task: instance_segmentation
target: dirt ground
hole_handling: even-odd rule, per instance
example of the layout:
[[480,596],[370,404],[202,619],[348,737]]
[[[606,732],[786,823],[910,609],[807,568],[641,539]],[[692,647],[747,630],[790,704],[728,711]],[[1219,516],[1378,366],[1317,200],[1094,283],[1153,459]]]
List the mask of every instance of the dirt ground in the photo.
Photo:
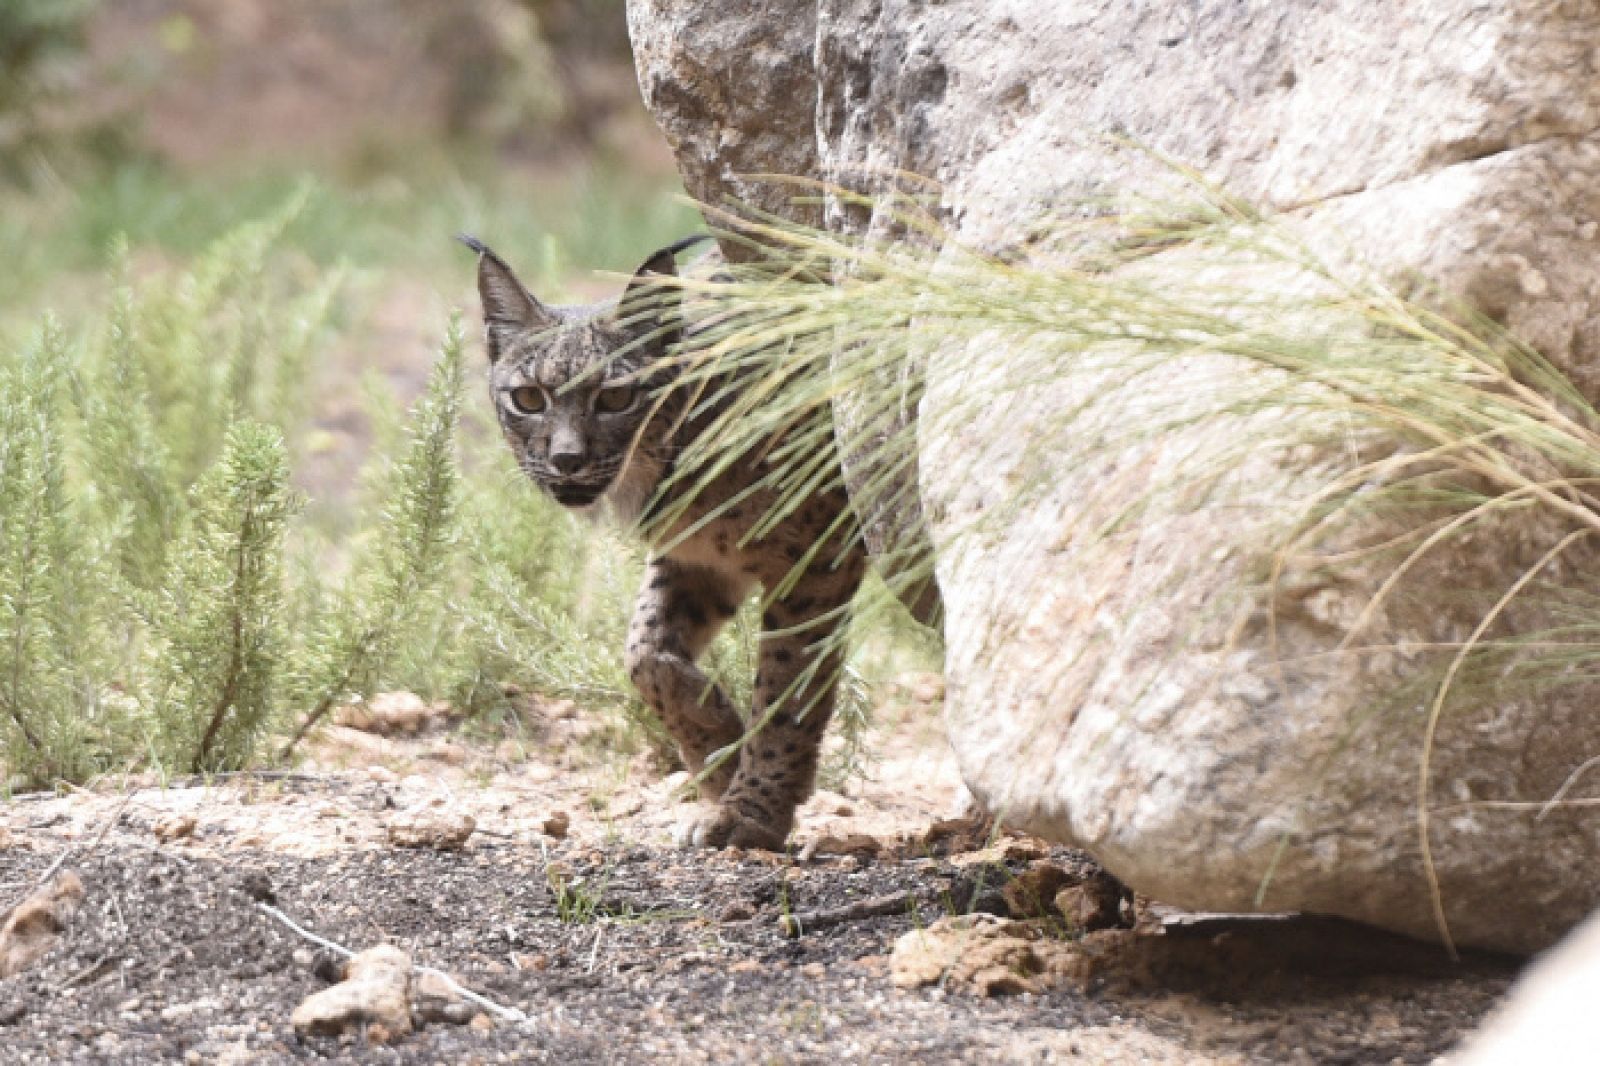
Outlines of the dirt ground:
[[[953,981],[906,989],[890,981],[895,940],[956,912],[1005,909],[1000,889],[1041,864],[1083,870],[1084,857],[1024,839],[930,840],[927,832],[957,805],[960,785],[925,708],[885,721],[873,779],[811,800],[791,854],[681,852],[669,832],[685,808],[669,780],[581,755],[584,721],[556,705],[528,744],[469,738],[441,718],[427,721],[421,736],[386,737],[348,727],[332,729],[300,772],[16,799],[0,805],[0,908],[27,893],[62,855],[84,883],[84,903],[48,956],[0,985],[0,1061],[140,1063],[816,1062],[1437,1063],[1497,1000],[1516,972],[1513,961],[1478,957],[1452,964],[1436,949],[1330,922],[1158,914],[1135,931],[1114,932],[1090,980],[989,997]],[[296,1005],[338,978],[335,956],[284,926],[267,908],[352,951],[390,942],[527,1020],[509,1021],[471,1010],[377,1044],[366,1029],[328,1037],[299,1036],[289,1018]],[[452,849],[395,846],[403,827],[476,823],[465,843]],[[889,896],[889,913],[806,929],[814,912]],[[803,917],[800,936],[786,935],[783,917]]]

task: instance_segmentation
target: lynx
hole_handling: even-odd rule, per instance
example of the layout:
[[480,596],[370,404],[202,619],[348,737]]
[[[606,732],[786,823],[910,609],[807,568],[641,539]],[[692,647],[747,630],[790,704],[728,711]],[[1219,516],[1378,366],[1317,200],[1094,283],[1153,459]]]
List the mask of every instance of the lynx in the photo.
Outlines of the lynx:
[[[703,238],[690,238],[651,254],[617,299],[581,306],[549,306],[532,295],[503,260],[479,240],[462,238],[478,255],[478,287],[483,309],[491,395],[503,433],[522,471],[562,506],[587,514],[608,511],[646,532],[653,548],[626,641],[626,663],[632,682],[677,743],[685,765],[698,775],[718,750],[739,743],[737,758],[727,758],[702,777],[701,796],[715,803],[681,827],[684,844],[781,849],[794,824],[796,807],[812,792],[822,737],[833,708],[839,664],[831,636],[863,576],[864,556],[835,523],[849,503],[841,490],[819,493],[777,527],[758,537],[752,532],[775,498],[757,485],[764,472],[760,455],[743,454],[712,478],[679,468],[687,449],[715,417],[715,406],[681,385],[673,350],[693,323],[680,321],[681,304],[661,279],[677,276],[676,255]],[[742,716],[695,662],[753,590],[788,589],[768,602],[763,613],[753,708]]]

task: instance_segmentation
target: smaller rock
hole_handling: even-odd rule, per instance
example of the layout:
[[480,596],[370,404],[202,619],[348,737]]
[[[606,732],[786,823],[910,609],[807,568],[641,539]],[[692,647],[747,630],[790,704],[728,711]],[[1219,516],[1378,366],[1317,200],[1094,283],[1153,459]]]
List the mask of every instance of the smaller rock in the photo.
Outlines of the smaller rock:
[[1011,922],[994,916],[974,914],[940,918],[927,927],[904,934],[895,942],[890,959],[891,982],[897,987],[910,988],[938,984],[954,973],[968,951],[978,942],[991,942],[1002,939]]
[[445,1024],[458,1025],[467,1025],[475,1015],[474,1007],[464,999],[447,1005],[442,1009],[439,1020]]
[[377,783],[393,783],[397,781],[399,776],[395,771],[380,765],[368,766],[366,772],[369,779]]
[[253,900],[270,904],[275,902],[276,898],[270,878],[265,872],[259,870],[245,871],[238,876],[236,883],[240,891]]
[[882,841],[861,832],[838,835],[829,833],[815,838],[803,846],[799,854],[800,861],[807,862],[820,856],[847,855],[868,858],[876,857],[883,850]]
[[409,999],[411,959],[405,952],[391,945],[380,945],[355,955],[345,964],[343,981],[308,997],[292,1012],[291,1021],[297,1031],[306,1035],[334,1036],[353,1031],[369,1031],[370,1025],[382,1026],[385,1040],[407,1033],[412,1029]]
[[950,863],[958,868],[986,864],[1002,864],[1006,862],[1029,861],[1043,857],[1048,853],[1048,846],[1032,838],[1006,838],[990,846],[960,854],[951,854]]
[[193,835],[197,825],[197,820],[194,815],[185,813],[171,816],[160,821],[154,828],[154,832],[158,839],[167,842],[187,838]]
[[0,1004],[0,1026],[9,1026],[17,1024],[26,1016],[27,1008],[25,1004],[18,1002]]
[[81,880],[75,872],[68,870],[57,873],[54,879],[17,904],[0,927],[0,978],[9,977],[21,972],[48,953],[76,915],[85,895]]
[[945,856],[975,851],[985,847],[993,833],[993,821],[983,812],[975,812],[952,818],[942,819],[931,824],[916,842],[916,850],[930,855]]
[[315,952],[309,967],[312,975],[326,984],[333,985],[344,979],[345,971],[344,958],[330,950],[325,949]]
[[428,747],[422,754],[424,758],[445,766],[458,767],[464,765],[468,760],[470,753],[467,747],[442,737],[431,742]]
[[334,711],[334,724],[384,736],[418,734],[449,715],[450,704],[440,701],[429,704],[413,692],[382,692],[367,700],[341,706]]
[[418,1026],[439,1023],[459,1025],[468,1024],[476,1010],[462,998],[458,989],[436,972],[424,972],[418,975],[412,986],[411,1016],[414,1024]]
[[1109,928],[1123,924],[1122,903],[1127,891],[1121,883],[1104,871],[1099,871],[1088,878],[1060,889],[1054,896],[1053,905],[1074,931],[1088,931]]
[[438,850],[457,850],[464,846],[476,828],[475,818],[463,812],[430,810],[430,811],[400,813],[391,818],[386,825],[387,840],[396,847],[423,848]]
[[941,918],[927,927],[904,934],[896,941],[890,960],[891,983],[906,988],[942,983],[946,987],[965,989],[984,996],[1038,992],[1061,982],[1084,988],[1094,970],[1093,960],[1072,943],[1044,938],[1036,927],[980,913]]
[[568,834],[571,823],[571,817],[566,811],[555,811],[543,818],[540,823],[540,828],[543,833],[555,839],[564,839]]
[[752,919],[755,915],[755,910],[748,902],[736,900],[725,906],[718,915],[718,922],[723,923],[740,922]]
[[483,1032],[493,1031],[494,1025],[492,1019],[485,1013],[480,1012],[473,1015],[468,1024],[468,1027],[476,1031]]
[[1056,895],[1078,879],[1056,863],[1038,862],[1004,884],[1002,891],[1009,915],[1014,918],[1033,918],[1049,916],[1053,911]]

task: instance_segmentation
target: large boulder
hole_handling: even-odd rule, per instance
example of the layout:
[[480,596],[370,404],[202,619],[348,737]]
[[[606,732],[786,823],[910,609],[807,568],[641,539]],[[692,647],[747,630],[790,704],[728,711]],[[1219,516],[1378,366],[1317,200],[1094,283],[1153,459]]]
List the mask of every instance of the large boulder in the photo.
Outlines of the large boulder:
[[[697,0],[692,4],[663,0],[632,0],[627,6],[629,31],[643,97],[676,155],[689,194],[715,208],[753,207],[810,224],[821,220],[817,208],[793,205],[797,189],[765,179],[774,175],[813,176],[818,169],[813,123],[817,92],[811,52],[816,25],[812,4],[754,6],[743,0]],[[732,259],[742,258],[742,246],[729,242],[722,249]]]
[[[1497,595],[1552,544],[1553,531],[1509,515],[1428,560],[1357,636],[1369,654],[1331,656],[1386,573],[1376,565],[1283,574],[1275,601],[1228,597],[1272,564],[1274,507],[1312,492],[1344,458],[1311,448],[1236,459],[1238,442],[1272,430],[1244,416],[1205,419],[1171,439],[1107,449],[1080,465],[1081,441],[1055,431],[1086,382],[1040,379],[992,417],[963,417],[967,398],[1039,373],[1029,354],[1002,343],[950,344],[929,351],[918,474],[946,609],[949,732],[969,787],[1010,822],[1088,849],[1134,889],[1174,904],[1211,910],[1302,910],[1342,915],[1421,937],[1441,936],[1441,916],[1457,943],[1527,952],[1549,944],[1599,904],[1600,817],[1583,805],[1538,811],[1600,747],[1594,685],[1540,693],[1486,684],[1455,700],[1439,727],[1426,780],[1433,890],[1422,857],[1418,799],[1427,691],[1407,692],[1431,662],[1424,649],[1464,639]],[[941,215],[956,241],[1015,256],[1050,210],[1173,187],[1162,155],[1193,166],[1242,197],[1285,213],[1304,234],[1391,277],[1420,275],[1473,302],[1562,367],[1591,399],[1600,396],[1600,52],[1600,12],[1589,5],[1345,2],[1192,6],[838,0],[763,10],[704,1],[631,0],[630,14],[647,101],[676,142],[686,182],[701,197],[743,193],[721,148],[787,130],[768,160],[738,155],[737,170],[791,171],[875,190],[898,168],[938,180]],[[1106,538],[1090,518],[1127,513],[1169,474],[1174,457],[1229,462],[1220,504],[1149,516]],[[787,49],[779,113],[755,104],[765,86],[703,92],[679,70],[756,72],[777,49]],[[1204,359],[1174,365],[1162,388],[1179,397],[1234,369]],[[1092,396],[1102,427],[1141,417],[1141,397],[1108,389]],[[1599,559],[1581,544],[1544,574],[1580,586]],[[1140,274],[1186,276],[1194,264],[1175,251],[1150,257]],[[858,231],[885,223],[836,203],[825,224]],[[1019,498],[1016,487],[1050,466],[1050,441],[1062,452],[1044,488]],[[1525,632],[1543,619],[1510,615]]]

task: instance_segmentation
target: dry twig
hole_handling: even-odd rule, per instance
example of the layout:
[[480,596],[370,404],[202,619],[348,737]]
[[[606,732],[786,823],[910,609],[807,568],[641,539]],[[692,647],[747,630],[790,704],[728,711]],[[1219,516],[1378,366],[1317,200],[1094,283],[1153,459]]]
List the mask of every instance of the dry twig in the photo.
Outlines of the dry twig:
[[786,936],[793,938],[804,934],[859,920],[904,914],[917,898],[914,892],[906,891],[885,896],[875,897],[838,907],[780,915],[779,925]]
[[[501,1005],[465,988],[446,972],[430,966],[412,966],[416,972],[433,975],[446,983],[449,988],[464,999],[494,1014],[504,1020],[515,1022],[528,1021],[527,1016],[519,1010]],[[353,957],[356,953],[340,944],[311,932],[298,924],[280,909],[267,903],[257,901],[256,907],[285,926],[301,938],[347,959]]]

